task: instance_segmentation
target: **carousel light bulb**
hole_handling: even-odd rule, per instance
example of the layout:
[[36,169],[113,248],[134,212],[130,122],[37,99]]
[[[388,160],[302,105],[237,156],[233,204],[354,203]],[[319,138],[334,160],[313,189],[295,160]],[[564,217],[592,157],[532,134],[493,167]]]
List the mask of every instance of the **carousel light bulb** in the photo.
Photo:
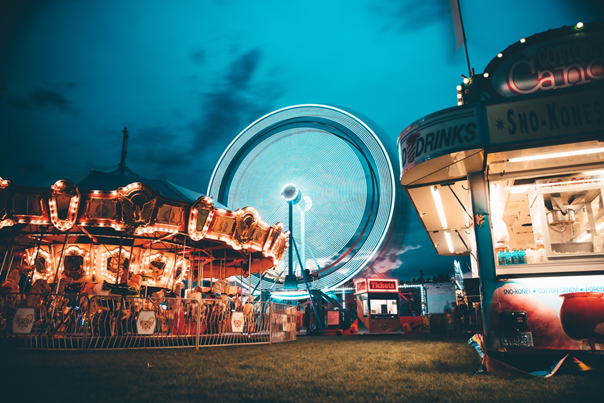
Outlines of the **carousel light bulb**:
[[484,78],[488,78],[489,77],[489,73],[487,72],[486,71],[483,75]]
[[503,54],[502,53],[498,53],[497,56],[498,58],[502,58],[503,56]]
[[464,84],[468,84],[469,82],[469,78],[464,78],[463,81]]
[[457,85],[457,88],[456,86],[457,91],[461,91],[462,90],[462,86],[461,85]]
[[521,38],[520,43],[525,43],[526,41],[526,39],[525,38]]
[[584,24],[582,22],[578,22],[576,25],[577,28],[579,29],[583,28]]

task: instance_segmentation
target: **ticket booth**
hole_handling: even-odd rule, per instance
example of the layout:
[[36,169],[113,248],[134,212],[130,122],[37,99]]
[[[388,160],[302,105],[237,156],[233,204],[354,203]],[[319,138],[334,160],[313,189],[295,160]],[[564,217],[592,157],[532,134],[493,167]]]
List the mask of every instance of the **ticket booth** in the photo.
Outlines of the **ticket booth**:
[[401,324],[398,316],[399,310],[398,279],[362,279],[355,281],[355,294],[357,302],[357,310],[358,316],[362,321],[370,333],[387,332],[394,332],[400,330]]

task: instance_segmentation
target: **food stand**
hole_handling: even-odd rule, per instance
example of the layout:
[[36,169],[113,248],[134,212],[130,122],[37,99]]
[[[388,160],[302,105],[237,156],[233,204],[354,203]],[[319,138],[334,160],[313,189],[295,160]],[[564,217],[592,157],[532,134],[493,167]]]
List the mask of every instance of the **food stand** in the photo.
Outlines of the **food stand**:
[[523,38],[497,55],[482,74],[466,78],[458,88],[458,106],[429,115],[405,127],[398,140],[402,184],[414,206],[438,254],[449,256],[470,255],[473,277],[480,279],[485,345],[490,354],[537,351],[586,351],[594,355],[604,350],[604,36],[603,24],[579,24]]
[[361,279],[354,282],[355,290],[355,294],[357,301],[357,314],[364,324],[370,333],[379,332],[394,332],[400,330],[401,324],[398,314],[399,310],[398,279]]

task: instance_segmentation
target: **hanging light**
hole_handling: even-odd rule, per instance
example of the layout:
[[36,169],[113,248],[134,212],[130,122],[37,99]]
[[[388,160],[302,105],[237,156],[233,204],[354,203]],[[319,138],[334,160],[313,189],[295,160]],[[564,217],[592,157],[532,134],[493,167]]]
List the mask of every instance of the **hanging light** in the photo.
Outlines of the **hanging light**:
[[536,155],[522,157],[512,158],[507,161],[509,162],[518,162],[538,160],[546,159],[551,158],[555,158],[575,156],[592,154],[604,152],[604,147],[599,148],[589,149],[571,151],[555,153],[550,154]]
[[455,251],[453,246],[451,237],[449,232],[447,231],[446,230],[445,235],[446,242],[450,252],[451,253],[453,254]]
[[437,186],[432,186],[431,189],[432,194],[442,227],[447,228],[448,227],[446,218],[443,205],[442,202]]

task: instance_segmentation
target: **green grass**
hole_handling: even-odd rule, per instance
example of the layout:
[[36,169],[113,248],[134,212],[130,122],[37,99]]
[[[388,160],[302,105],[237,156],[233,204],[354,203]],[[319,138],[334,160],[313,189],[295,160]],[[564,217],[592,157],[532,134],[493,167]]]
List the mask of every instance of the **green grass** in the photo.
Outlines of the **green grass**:
[[198,351],[189,349],[110,351],[1,351],[0,368],[1,401],[9,402],[18,400],[48,402],[201,402],[214,401],[309,402],[335,401],[494,402],[566,402],[586,399],[602,401],[601,375],[588,374],[558,375],[548,379],[541,378],[504,380],[491,375],[473,375],[479,366],[479,359],[474,349],[463,340],[428,337],[407,338],[399,336],[364,336],[360,337],[300,337],[297,342],[267,345],[202,348]]

